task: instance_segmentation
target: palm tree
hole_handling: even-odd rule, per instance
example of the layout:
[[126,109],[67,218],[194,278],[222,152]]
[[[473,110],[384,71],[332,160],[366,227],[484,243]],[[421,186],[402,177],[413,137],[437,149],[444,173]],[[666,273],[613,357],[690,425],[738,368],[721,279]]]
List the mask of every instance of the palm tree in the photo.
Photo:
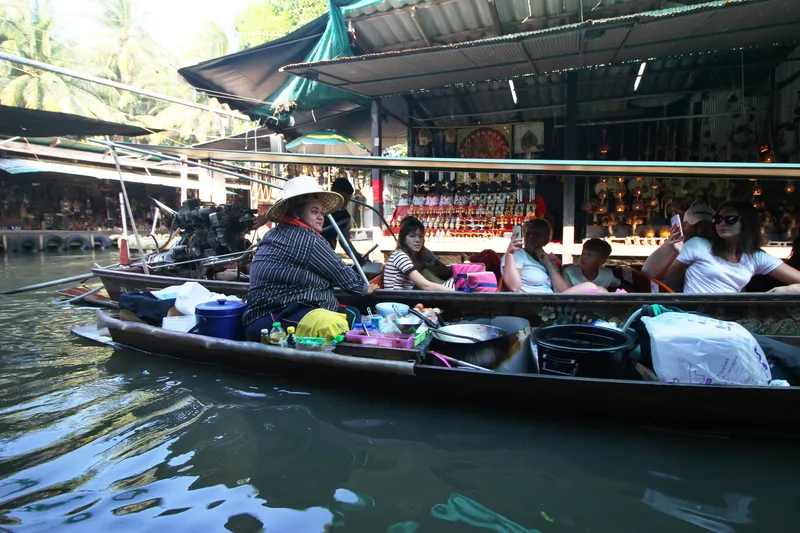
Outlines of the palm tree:
[[[118,98],[118,93],[113,89],[64,79],[60,75],[21,65],[14,65],[7,71],[0,90],[0,99],[6,105],[72,113],[98,118],[119,120],[121,115],[102,100]],[[67,61],[71,54],[53,38],[53,25],[49,0],[39,0],[30,9],[21,10],[9,18],[4,18],[0,48],[6,52],[46,63],[58,65]]]

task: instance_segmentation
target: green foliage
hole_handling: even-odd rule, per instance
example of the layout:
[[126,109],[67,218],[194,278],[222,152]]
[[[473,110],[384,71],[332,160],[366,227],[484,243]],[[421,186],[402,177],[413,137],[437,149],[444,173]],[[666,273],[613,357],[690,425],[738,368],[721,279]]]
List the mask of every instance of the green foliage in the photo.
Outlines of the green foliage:
[[234,20],[234,28],[240,37],[240,49],[243,50],[281,37],[322,15],[327,11],[327,0],[261,0],[250,4],[237,15]]
[[[49,0],[38,0],[26,7],[23,0],[16,0],[12,3],[0,4],[0,51],[72,69],[107,79],[213,107],[223,108],[217,101],[197,92],[178,75],[176,65],[194,63],[227,54],[229,50],[226,32],[216,22],[210,21],[180,53],[182,57],[176,57],[157,44],[147,33],[136,16],[134,0],[96,0],[98,29],[79,46],[56,39],[56,25],[52,19]],[[191,144],[244,131],[248,124],[201,110],[117,90],[109,87],[6,62],[0,62],[0,100],[7,105],[71,113],[165,130],[160,134],[138,139],[142,142]]]

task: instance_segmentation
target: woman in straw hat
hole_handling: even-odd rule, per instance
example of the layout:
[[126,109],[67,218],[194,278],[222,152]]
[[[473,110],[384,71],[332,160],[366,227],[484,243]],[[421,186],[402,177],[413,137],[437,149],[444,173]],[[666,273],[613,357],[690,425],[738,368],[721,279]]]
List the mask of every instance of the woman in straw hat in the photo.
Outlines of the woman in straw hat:
[[284,327],[297,324],[310,310],[319,309],[345,313],[351,325],[358,317],[358,311],[340,305],[334,295],[334,286],[358,295],[371,294],[377,285],[367,285],[355,271],[341,260],[321,234],[326,215],[340,208],[344,199],[337,193],[322,190],[312,176],[300,176],[285,182],[283,196],[267,211],[266,218],[277,224],[261,241],[251,267],[247,306],[243,319],[247,340],[259,341],[261,329],[270,328],[274,322],[280,321]]

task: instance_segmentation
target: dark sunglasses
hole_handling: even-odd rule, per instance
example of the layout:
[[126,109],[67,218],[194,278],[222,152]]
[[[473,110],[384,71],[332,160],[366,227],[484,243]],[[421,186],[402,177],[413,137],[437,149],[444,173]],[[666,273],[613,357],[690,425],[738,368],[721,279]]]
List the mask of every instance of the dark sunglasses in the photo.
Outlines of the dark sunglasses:
[[716,215],[713,218],[713,223],[716,225],[720,224],[729,225],[733,225],[740,221],[743,218],[739,215],[730,215],[726,216]]

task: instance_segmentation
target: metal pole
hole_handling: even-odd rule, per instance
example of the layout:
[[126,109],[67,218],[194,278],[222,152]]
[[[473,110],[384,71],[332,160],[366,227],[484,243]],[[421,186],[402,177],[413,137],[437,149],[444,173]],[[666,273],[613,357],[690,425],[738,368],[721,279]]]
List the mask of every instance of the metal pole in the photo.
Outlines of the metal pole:
[[152,228],[151,230],[151,234],[154,235],[157,227],[160,211],[160,209],[156,208],[153,210],[155,211],[154,215]]
[[122,151],[130,152],[159,157],[165,160],[181,163],[191,166],[210,170],[235,177],[238,179],[243,179],[275,188],[282,189],[282,187],[262,180],[258,180],[238,173],[186,159],[176,157],[154,151],[146,150],[109,141],[105,141],[98,139],[89,139],[89,142],[105,145],[110,149],[118,149]]
[[341,243],[345,249],[348,255],[354,262],[354,264],[363,281],[368,287],[369,283],[354,251],[351,247],[349,241],[344,236],[341,230],[330,213],[327,217],[328,222],[333,225]]
[[135,238],[141,261],[144,273],[149,276],[149,269],[147,265],[146,259],[136,226],[135,219],[133,215],[125,184],[117,154],[116,149],[112,147],[111,152],[114,160],[125,201],[127,212],[130,219],[133,234]]
[[250,117],[234,112],[215,108],[190,101],[172,97],[167,95],[137,88],[132,86],[62,68],[49,64],[0,52],[0,59],[67,76],[107,86],[153,98],[203,110],[249,122],[250,122]]
[[[160,157],[169,160],[181,162],[191,166],[195,166],[212,170],[225,174],[263,184],[274,188],[283,189],[280,186],[237,173],[209,166],[201,163],[188,160],[184,160],[156,152],[139,149],[122,145],[109,141],[104,141],[93,139],[90,141],[100,144],[104,144],[110,148],[120,175],[120,180],[123,185],[123,191],[125,191],[118,160],[116,149]],[[354,252],[349,245],[345,244],[345,248],[350,258],[353,260],[357,270],[367,285],[369,282],[364,273]],[[340,229],[331,215],[328,215],[328,220],[335,228],[337,233],[344,243],[347,242]],[[141,253],[141,248],[138,235],[134,225],[134,234]],[[131,220],[133,220],[132,213]]]
[[120,213],[122,222],[123,234],[124,238],[127,239],[127,220],[125,212],[125,201],[122,193],[120,191],[119,196]]
[[38,289],[73,282],[79,281],[83,282],[96,276],[90,272],[83,274],[51,281],[4,291],[0,291],[0,295],[11,295]]

